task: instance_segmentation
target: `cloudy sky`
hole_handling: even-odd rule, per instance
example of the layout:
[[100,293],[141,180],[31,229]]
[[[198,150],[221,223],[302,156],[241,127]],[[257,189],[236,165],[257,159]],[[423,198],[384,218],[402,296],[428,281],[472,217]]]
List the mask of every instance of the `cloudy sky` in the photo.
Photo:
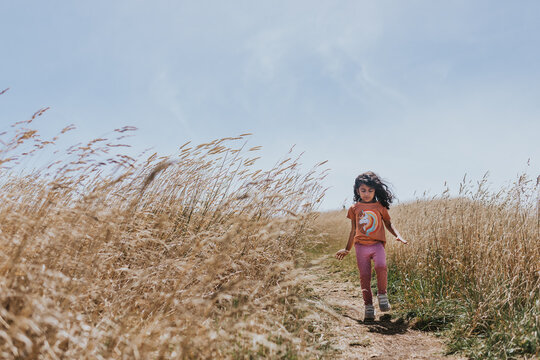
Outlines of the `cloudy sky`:
[[537,140],[540,129],[540,1],[336,1],[110,1],[89,1],[0,1],[0,89],[11,88],[0,99],[0,131],[15,121],[27,119],[37,109],[49,106],[50,110],[39,121],[40,131],[54,133],[68,124],[76,124],[75,136],[87,140],[128,124],[140,128],[132,142],[137,149],[153,148],[163,154],[174,153],[178,146],[190,140],[197,143],[251,131],[250,145],[262,145],[260,167],[270,166],[293,146],[303,152],[306,167],[326,159],[331,170],[325,184],[329,188],[323,209],[338,208],[351,201],[354,176],[371,169],[389,181],[402,202],[424,192],[439,193],[445,181],[455,190],[464,174],[477,181],[488,170],[494,189],[515,179],[522,170],[535,177],[540,171],[540,148]]

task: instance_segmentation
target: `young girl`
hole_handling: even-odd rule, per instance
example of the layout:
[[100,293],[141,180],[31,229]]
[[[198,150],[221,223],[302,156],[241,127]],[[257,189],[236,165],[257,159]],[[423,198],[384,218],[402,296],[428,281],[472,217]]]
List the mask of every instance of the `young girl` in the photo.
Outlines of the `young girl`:
[[407,244],[392,224],[388,211],[390,204],[393,200],[393,195],[387,185],[383,183],[375,173],[367,172],[360,175],[355,179],[354,190],[354,198],[355,204],[349,208],[347,216],[351,221],[351,230],[346,248],[338,251],[335,256],[340,261],[347,255],[354,244],[356,252],[357,263],[359,271],[363,298],[365,305],[365,315],[364,320],[374,320],[375,316],[371,288],[371,259],[373,259],[377,278],[377,294],[380,311],[385,312],[390,310],[390,306],[386,292],[387,288],[387,270],[384,245],[386,241],[383,223],[390,233],[395,236],[397,241]]

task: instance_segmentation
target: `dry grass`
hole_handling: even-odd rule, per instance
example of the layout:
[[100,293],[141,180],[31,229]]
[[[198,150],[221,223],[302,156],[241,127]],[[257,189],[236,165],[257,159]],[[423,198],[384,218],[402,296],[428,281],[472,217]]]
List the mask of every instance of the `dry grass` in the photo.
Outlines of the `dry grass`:
[[[61,358],[131,359],[164,358],[314,358],[326,356],[317,343],[325,327],[313,323],[302,282],[295,268],[305,247],[317,255],[344,247],[350,226],[343,211],[324,213],[317,219],[315,231],[307,231],[324,191],[319,184],[325,173],[319,164],[307,172],[302,171],[298,157],[291,153],[268,171],[255,168],[257,147],[246,149],[246,134],[195,146],[186,143],[175,156],[126,156],[124,140],[134,128],[127,127],[115,130],[109,139],[95,139],[54,154],[56,160],[30,173],[24,166],[37,154],[54,150],[58,139],[73,128],[68,126],[52,139],[43,139],[29,126],[48,109],[43,109],[0,135],[0,358],[56,359]],[[512,187],[497,193],[487,191],[483,180],[475,190],[463,183],[459,199],[444,195],[397,206],[390,211],[395,225],[411,243],[408,247],[388,241],[390,295],[396,310],[415,320],[415,327],[429,329],[451,328],[452,349],[465,351],[472,357],[538,356],[540,313],[540,267],[538,183],[522,176]],[[339,265],[351,276],[358,277],[353,255]]]
[[390,246],[390,258],[396,278],[395,283],[410,314],[419,316],[418,328],[446,327],[448,323],[452,324],[453,349],[460,350],[467,349],[468,356],[489,357],[510,357],[522,354],[538,354],[540,315],[540,267],[538,181],[529,179],[524,174],[510,187],[495,193],[486,189],[486,177],[475,186],[464,181],[461,185],[460,198],[451,198],[446,195],[428,200],[421,200],[396,207],[392,213],[398,228],[410,238],[412,243],[410,247]]
[[300,285],[295,266],[312,212],[325,192],[319,184],[324,174],[319,165],[304,174],[294,153],[266,171],[255,168],[255,148],[246,149],[246,134],[195,146],[183,145],[176,156],[135,159],[121,153],[122,139],[132,128],[116,129],[113,139],[98,139],[69,148],[65,157],[29,174],[16,172],[33,152],[53,146],[58,137],[43,141],[34,130],[27,128],[45,109],[28,121],[15,124],[12,130],[3,134],[0,155],[0,358],[136,358],[243,358],[251,356],[294,358],[319,356],[313,331],[306,331],[302,319],[309,310],[299,298]]

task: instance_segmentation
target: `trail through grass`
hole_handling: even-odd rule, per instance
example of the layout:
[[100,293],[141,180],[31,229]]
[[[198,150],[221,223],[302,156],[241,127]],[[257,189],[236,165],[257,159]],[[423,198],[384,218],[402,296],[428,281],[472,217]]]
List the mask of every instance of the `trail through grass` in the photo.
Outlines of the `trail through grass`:
[[[395,311],[414,329],[439,332],[449,339],[448,351],[461,353],[474,359],[538,357],[540,337],[540,261],[538,199],[538,182],[521,175],[511,187],[498,192],[487,191],[485,178],[474,187],[465,181],[461,186],[461,197],[451,199],[447,194],[393,207],[390,212],[394,224],[410,242],[410,246],[401,246],[388,235],[387,256],[389,267],[389,296]],[[326,232],[325,239],[314,251],[334,252],[345,245],[349,223],[343,211],[322,214],[317,222],[318,230]],[[353,253],[343,263],[335,265],[344,277],[351,280],[358,277]]]

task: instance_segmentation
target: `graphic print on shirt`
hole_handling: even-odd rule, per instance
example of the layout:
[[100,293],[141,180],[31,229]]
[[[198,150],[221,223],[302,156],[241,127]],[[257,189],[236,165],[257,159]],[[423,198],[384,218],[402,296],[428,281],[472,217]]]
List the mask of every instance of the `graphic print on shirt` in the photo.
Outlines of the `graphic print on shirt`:
[[367,235],[368,235],[378,229],[379,223],[376,213],[373,211],[366,210],[361,212],[359,218],[359,225],[363,225],[362,231]]

